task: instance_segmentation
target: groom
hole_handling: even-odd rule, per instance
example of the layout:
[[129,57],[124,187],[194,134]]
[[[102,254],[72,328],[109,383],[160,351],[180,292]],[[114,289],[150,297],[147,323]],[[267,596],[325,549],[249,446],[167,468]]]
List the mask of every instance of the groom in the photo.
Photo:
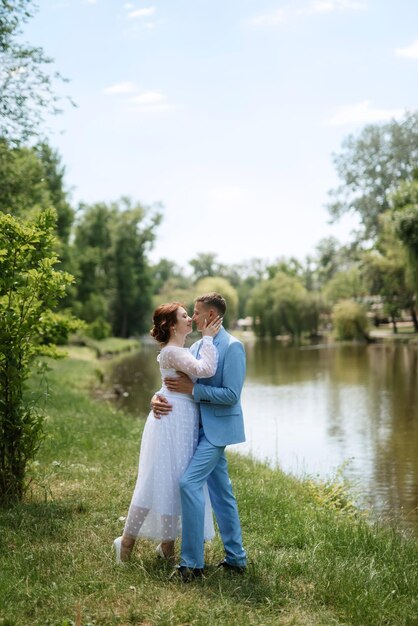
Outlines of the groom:
[[[186,374],[179,373],[179,378],[165,378],[166,387],[171,391],[191,394],[200,407],[200,424],[198,445],[189,465],[180,481],[180,489],[182,509],[182,538],[180,563],[173,575],[185,582],[203,576],[204,560],[204,516],[205,504],[203,488],[207,481],[211,501],[225,549],[225,559],[218,565],[241,574],[246,569],[246,553],[243,547],[240,523],[236,501],[232,489],[225,452],[226,445],[245,441],[243,418],[240,397],[245,375],[245,353],[243,345],[222,327],[213,339],[218,352],[218,366],[214,376],[193,383]],[[210,293],[196,298],[193,319],[199,332],[217,316],[225,316],[226,302],[220,294]],[[155,416],[167,415],[172,407],[165,398],[160,396],[152,402]],[[191,348],[192,353],[198,358],[201,341],[197,341]]]

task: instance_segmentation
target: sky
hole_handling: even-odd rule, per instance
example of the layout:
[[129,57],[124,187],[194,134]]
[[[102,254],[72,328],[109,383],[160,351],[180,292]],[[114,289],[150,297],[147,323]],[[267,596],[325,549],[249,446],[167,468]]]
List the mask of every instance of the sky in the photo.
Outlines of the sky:
[[154,262],[166,257],[183,267],[200,252],[214,252],[221,263],[237,263],[253,258],[274,259],[293,256],[301,259],[313,254],[320,239],[332,235],[345,244],[357,222],[354,215],[331,225],[326,207],[329,191],[339,184],[331,154],[341,152],[343,140],[350,134],[358,135],[367,123],[386,123],[418,108],[418,2],[407,0],[177,0],[38,0],[39,11],[25,29],[25,39],[55,59],[55,68],[71,81],[57,89],[72,96],[78,107],[65,106],[63,114],[50,120],[50,142],[62,156],[73,205],[80,203],[111,202],[125,195],[149,207],[160,205],[163,217],[150,258]]

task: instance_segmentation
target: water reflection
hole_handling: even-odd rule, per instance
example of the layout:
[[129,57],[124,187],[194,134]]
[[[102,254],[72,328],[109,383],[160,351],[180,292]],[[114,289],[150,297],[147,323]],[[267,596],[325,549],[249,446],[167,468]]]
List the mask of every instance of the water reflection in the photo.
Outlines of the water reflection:
[[158,364],[156,360],[158,352],[157,346],[146,346],[140,351],[113,362],[110,375],[112,386],[120,388],[121,392],[117,401],[117,405],[135,416],[143,417],[149,412],[150,400],[154,392],[160,388],[160,374]]
[[[243,394],[247,441],[235,448],[296,474],[305,473],[328,477],[346,462],[345,475],[356,483],[365,503],[387,517],[401,517],[406,525],[418,531],[418,349],[410,346],[378,344],[369,346],[317,346],[305,348],[286,347],[274,342],[258,342],[246,345],[248,366],[246,383]],[[135,415],[148,413],[150,396],[160,385],[155,347],[148,347],[139,353],[125,359],[114,367],[113,379],[129,391],[129,396],[122,400],[124,406]]]

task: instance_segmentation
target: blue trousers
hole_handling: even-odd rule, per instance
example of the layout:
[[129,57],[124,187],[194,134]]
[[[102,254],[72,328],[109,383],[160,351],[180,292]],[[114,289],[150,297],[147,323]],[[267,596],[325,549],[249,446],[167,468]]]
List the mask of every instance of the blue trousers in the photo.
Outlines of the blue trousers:
[[203,491],[203,485],[207,482],[211,501],[225,550],[225,560],[232,565],[246,566],[246,553],[242,545],[242,537],[237,505],[228,473],[228,467],[225,455],[225,448],[212,445],[205,437],[203,428],[200,428],[198,446],[187,469],[180,481],[180,490],[182,510],[182,540],[180,565],[196,568],[204,568],[204,521],[205,501]]

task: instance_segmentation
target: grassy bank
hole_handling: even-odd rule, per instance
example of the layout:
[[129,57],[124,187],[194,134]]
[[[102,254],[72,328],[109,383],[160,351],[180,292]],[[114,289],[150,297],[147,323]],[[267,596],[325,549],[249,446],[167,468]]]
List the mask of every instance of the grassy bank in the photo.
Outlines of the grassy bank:
[[224,556],[218,537],[207,548],[208,575],[204,581],[184,585],[167,581],[170,569],[156,559],[152,543],[141,542],[130,565],[123,569],[115,567],[111,548],[113,537],[120,535],[135,480],[138,449],[143,422],[116,412],[111,406],[90,399],[89,389],[97,363],[88,348],[71,348],[71,358],[53,364],[49,379],[51,397],[48,410],[47,439],[32,470],[33,483],[26,502],[9,510],[0,510],[1,545],[0,566],[0,613],[3,626],[136,625],[258,625],[309,626],[313,625],[404,626],[417,624],[418,542],[404,538],[393,530],[370,525],[366,519],[354,513],[341,492],[298,481],[238,455],[230,455],[231,474],[239,504],[245,543],[250,559],[249,572],[240,578],[213,567]]
[[71,350],[71,346],[81,346],[90,348],[95,354],[99,358],[113,357],[113,356],[135,350],[140,347],[140,340],[136,339],[124,339],[116,337],[110,337],[106,339],[96,340],[83,334],[75,334],[70,340],[70,352]]

